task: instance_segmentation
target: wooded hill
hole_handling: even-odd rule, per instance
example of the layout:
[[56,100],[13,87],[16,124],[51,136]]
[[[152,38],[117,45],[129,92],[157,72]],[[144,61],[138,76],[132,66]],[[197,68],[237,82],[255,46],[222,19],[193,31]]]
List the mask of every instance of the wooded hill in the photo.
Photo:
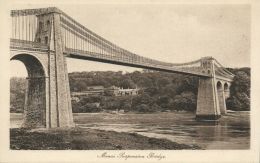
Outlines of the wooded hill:
[[[196,107],[198,84],[198,78],[185,75],[161,72],[149,71],[145,70],[141,72],[137,71],[130,73],[124,73],[121,71],[115,72],[111,71],[87,72],[75,72],[69,74],[70,88],[72,92],[86,91],[87,86],[101,85],[105,87],[115,86],[123,88],[139,88],[141,93],[137,96],[113,97],[100,96],[88,97],[81,98],[78,102],[73,101],[73,112],[98,112],[104,110],[124,109],[125,111],[144,112],[150,112],[172,110],[196,111]],[[233,110],[241,110],[245,111],[250,110],[250,68],[242,68],[238,69],[228,69],[236,75],[231,87],[231,95],[227,102],[228,109]],[[24,78],[11,78],[11,112],[22,112],[23,110],[25,87],[26,82]],[[90,107],[87,103],[98,102],[100,103],[100,107]]]

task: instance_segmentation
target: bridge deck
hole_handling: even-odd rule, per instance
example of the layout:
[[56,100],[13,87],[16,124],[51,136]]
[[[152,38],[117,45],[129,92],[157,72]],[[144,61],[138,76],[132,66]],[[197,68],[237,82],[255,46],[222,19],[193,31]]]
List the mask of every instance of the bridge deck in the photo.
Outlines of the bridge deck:
[[[204,74],[200,71],[200,67],[194,67],[196,66],[190,67],[172,67],[147,63],[141,61],[133,60],[127,60],[123,58],[120,58],[116,56],[103,55],[98,53],[88,51],[76,50],[68,48],[65,48],[65,50],[64,54],[66,57],[73,58],[82,59],[100,62],[113,64],[132,67],[148,69],[167,72],[184,74],[201,77],[209,77],[209,75],[208,74]],[[10,49],[13,50],[17,49],[22,50],[24,50],[29,52],[42,51],[46,51],[46,53],[49,49],[47,45],[31,41],[20,40],[16,39],[11,39],[10,44]]]

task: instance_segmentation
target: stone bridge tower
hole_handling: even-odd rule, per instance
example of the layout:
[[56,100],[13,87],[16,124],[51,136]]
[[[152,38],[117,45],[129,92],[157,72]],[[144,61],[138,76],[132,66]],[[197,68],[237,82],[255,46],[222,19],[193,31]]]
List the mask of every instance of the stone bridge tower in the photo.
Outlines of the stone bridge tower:
[[202,78],[202,76],[199,80],[199,84],[197,101],[197,105],[196,118],[198,119],[202,119],[215,120],[220,118],[221,114],[219,104],[218,94],[217,90],[214,66],[214,59],[212,58],[206,58],[201,61],[202,72],[203,71],[208,74],[212,77]]
[[[230,72],[224,71],[223,68],[219,68],[218,64],[214,58],[210,57],[206,57],[201,60],[201,69],[203,73],[206,73],[210,76],[205,78],[201,77],[200,76],[199,83],[197,102],[197,107],[196,118],[199,119],[215,120],[219,118],[227,112],[226,105],[226,99],[230,96],[229,91],[233,76]],[[223,75],[227,75],[227,77],[220,76],[220,74]]]
[[25,65],[28,72],[28,78],[24,111],[24,120],[23,127],[44,127],[48,128],[59,127],[70,127],[74,126],[71,103],[66,60],[63,53],[64,49],[62,42],[62,38],[60,22],[60,13],[55,11],[37,15],[37,22],[38,26],[35,38],[35,41],[47,45],[48,49],[44,52],[40,50],[29,54],[23,51],[11,54],[11,59],[21,60]]

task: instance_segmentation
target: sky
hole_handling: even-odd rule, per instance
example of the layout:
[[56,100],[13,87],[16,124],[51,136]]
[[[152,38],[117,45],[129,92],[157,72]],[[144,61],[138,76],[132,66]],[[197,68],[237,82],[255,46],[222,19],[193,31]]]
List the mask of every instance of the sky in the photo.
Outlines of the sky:
[[[211,56],[215,58],[223,65],[227,67],[250,67],[250,6],[241,4],[231,5],[212,5],[200,4],[195,5],[165,4],[93,4],[80,5],[55,5],[76,20],[89,29],[101,36],[123,48],[140,55],[154,59],[174,63],[180,63],[192,61],[207,56]],[[88,61],[84,60],[72,59],[67,58],[68,72],[81,71],[106,71],[108,70],[129,72],[140,69]],[[11,61],[11,76],[28,76],[24,64],[19,61]],[[54,5],[24,5],[22,6],[14,6],[14,9],[50,7]]]

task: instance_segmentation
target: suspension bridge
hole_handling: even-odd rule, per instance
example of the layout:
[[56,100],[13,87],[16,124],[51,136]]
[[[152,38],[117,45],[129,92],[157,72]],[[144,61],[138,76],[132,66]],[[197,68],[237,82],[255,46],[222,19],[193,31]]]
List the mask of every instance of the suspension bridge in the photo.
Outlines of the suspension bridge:
[[44,127],[48,128],[57,127],[69,127],[74,125],[71,106],[70,93],[66,61],[65,57],[74,58],[134,67],[189,75],[199,77],[199,82],[196,118],[201,119],[218,119],[221,115],[226,113],[226,106],[225,101],[229,94],[229,88],[233,79],[234,75],[231,73],[215,59],[212,57],[204,57],[197,60],[185,63],[174,63],[164,62],[142,56],[131,52],[118,46],[93,32],[79,23],[62,11],[54,7],[49,8],[16,10],[11,10],[12,31],[10,41],[10,60],[19,60],[23,62],[28,72],[28,83],[26,93],[24,116],[24,127]]

